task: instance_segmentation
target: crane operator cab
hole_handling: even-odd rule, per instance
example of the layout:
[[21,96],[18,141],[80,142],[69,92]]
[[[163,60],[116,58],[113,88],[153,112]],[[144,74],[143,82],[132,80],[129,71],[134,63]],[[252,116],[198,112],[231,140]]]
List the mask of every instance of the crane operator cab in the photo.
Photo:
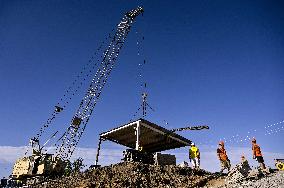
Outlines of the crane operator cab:
[[35,156],[40,155],[41,154],[39,140],[36,138],[32,138],[30,139],[30,143],[32,150],[32,155]]
[[32,153],[30,156],[26,156],[21,158],[17,160],[13,168],[12,177],[14,179],[24,179],[27,177],[39,176],[46,175],[58,175],[63,173],[66,165],[66,162],[57,157],[55,157],[51,154],[43,153],[42,152],[43,147],[40,147],[39,140],[35,138],[30,139],[30,143],[32,147]]

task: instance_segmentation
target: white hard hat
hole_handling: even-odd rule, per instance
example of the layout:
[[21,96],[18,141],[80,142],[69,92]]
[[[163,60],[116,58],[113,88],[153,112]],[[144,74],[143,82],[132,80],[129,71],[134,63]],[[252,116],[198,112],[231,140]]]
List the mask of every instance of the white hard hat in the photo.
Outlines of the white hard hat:
[[195,143],[193,142],[192,141],[191,146],[195,146]]

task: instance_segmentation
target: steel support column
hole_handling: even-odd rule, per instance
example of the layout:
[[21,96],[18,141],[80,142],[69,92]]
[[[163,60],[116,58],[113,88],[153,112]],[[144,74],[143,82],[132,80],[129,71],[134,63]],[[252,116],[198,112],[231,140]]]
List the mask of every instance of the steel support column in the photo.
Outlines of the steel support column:
[[139,150],[140,142],[140,121],[137,122],[136,130],[135,135],[136,133],[136,145],[135,149],[138,150]]
[[103,139],[101,136],[99,139],[98,148],[97,149],[96,160],[95,165],[98,165],[99,155],[100,150],[101,146],[101,143]]

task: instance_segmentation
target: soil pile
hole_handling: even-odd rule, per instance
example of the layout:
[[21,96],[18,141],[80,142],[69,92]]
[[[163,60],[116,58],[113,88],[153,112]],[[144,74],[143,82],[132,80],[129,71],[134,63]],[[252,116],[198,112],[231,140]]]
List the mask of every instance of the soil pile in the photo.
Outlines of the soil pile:
[[[191,187],[218,188],[237,188],[241,187],[258,188],[265,188],[269,187],[273,188],[284,187],[284,171],[276,171],[274,170],[270,173],[263,173],[255,169],[251,169],[248,165],[244,164],[237,165],[228,175],[215,173],[215,174],[210,173],[203,170],[195,170],[188,167],[183,167],[172,165],[161,166],[157,165],[147,165],[140,163],[125,163],[127,162],[98,168],[75,174],[70,176],[48,181],[37,185],[31,186],[37,188],[91,188],[98,187],[102,188],[109,187],[130,187],[137,188],[141,187],[146,188],[150,187],[171,188],[180,187],[187,188]],[[256,171],[255,175],[252,174]]]
[[63,177],[59,179],[49,181],[42,184],[33,186],[33,187],[64,188],[77,188],[110,187],[178,187],[201,187],[206,184],[206,182],[215,177],[210,173],[203,170],[194,170],[188,167],[182,167],[171,165],[161,166],[149,165],[138,163],[125,163],[121,163],[109,166],[103,167],[98,168],[81,173],[74,174],[68,177]]

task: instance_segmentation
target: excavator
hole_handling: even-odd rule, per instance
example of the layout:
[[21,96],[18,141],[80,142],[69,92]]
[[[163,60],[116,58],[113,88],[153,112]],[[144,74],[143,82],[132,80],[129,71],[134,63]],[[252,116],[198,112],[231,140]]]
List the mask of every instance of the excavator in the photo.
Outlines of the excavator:
[[11,176],[12,180],[14,184],[31,185],[35,183],[51,177],[62,176],[64,172],[67,162],[71,157],[89,121],[89,119],[99,99],[103,89],[114,66],[121,49],[122,48],[134,22],[137,16],[141,15],[144,11],[142,7],[138,7],[127,12],[117,26],[112,36],[109,36],[110,41],[100,57],[97,70],[92,79],[83,98],[80,103],[76,112],[73,116],[67,129],[57,141],[54,146],[55,152],[52,154],[45,153],[43,149],[49,141],[55,137],[59,132],[55,132],[41,147],[40,142],[41,136],[45,131],[53,122],[57,115],[61,113],[65,108],[68,101],[61,100],[55,107],[54,111],[51,116],[41,128],[38,134],[30,140],[29,148],[31,148],[31,155],[28,156],[26,151],[25,156],[17,160],[14,165]]

